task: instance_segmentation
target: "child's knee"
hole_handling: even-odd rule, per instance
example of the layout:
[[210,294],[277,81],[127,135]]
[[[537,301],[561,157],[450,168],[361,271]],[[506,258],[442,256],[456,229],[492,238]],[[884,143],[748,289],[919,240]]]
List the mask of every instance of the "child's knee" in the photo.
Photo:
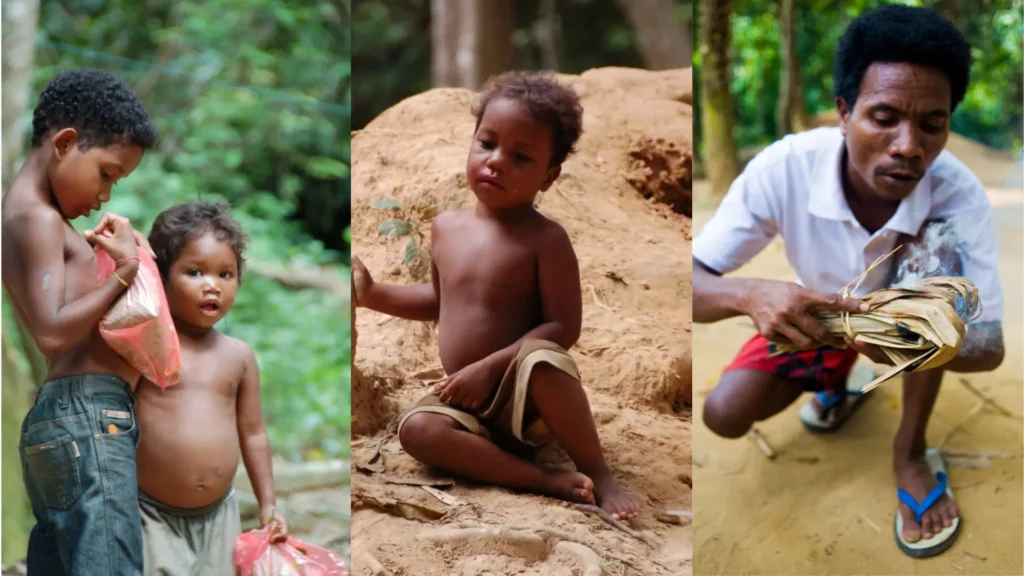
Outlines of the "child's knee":
[[711,393],[707,398],[703,408],[703,422],[711,431],[720,436],[731,438],[737,438],[743,436],[753,423],[746,420],[724,394],[717,394]]
[[399,441],[403,449],[411,455],[419,454],[426,447],[434,445],[439,441],[439,435],[451,430],[451,426],[445,422],[446,416],[427,412],[418,412],[408,417],[403,423],[399,432]]
[[556,367],[546,362],[538,362],[532,369],[530,374],[529,385],[530,389],[533,390],[539,387],[566,386],[582,386],[578,379]]

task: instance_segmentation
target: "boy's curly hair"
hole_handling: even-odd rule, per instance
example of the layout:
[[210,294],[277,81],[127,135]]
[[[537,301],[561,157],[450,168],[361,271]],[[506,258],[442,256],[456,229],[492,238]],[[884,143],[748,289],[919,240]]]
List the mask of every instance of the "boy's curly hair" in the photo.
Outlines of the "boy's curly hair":
[[575,151],[575,146],[582,133],[582,121],[583,109],[578,96],[572,89],[558,83],[552,73],[512,71],[489,79],[486,90],[473,110],[478,129],[485,110],[492,101],[503,98],[525,104],[537,120],[546,124],[551,128],[553,136],[552,156],[549,165],[556,166],[561,164]]
[[157,132],[146,109],[135,93],[113,75],[104,71],[90,68],[81,68],[58,73],[48,84],[39,96],[39,100],[33,112],[31,146],[39,146],[53,131],[72,127],[78,132],[77,147],[83,151],[95,146],[106,147],[115,144],[136,145],[145,150],[154,147],[157,137]]
[[215,233],[218,239],[229,244],[236,255],[238,266],[239,281],[241,281],[244,262],[244,252],[248,237],[244,232],[240,222],[230,214],[230,206],[225,202],[212,203],[193,200],[169,208],[160,213],[155,220],[148,238],[150,244],[157,256],[156,261],[162,277],[166,282],[170,269],[187,243],[209,232]]

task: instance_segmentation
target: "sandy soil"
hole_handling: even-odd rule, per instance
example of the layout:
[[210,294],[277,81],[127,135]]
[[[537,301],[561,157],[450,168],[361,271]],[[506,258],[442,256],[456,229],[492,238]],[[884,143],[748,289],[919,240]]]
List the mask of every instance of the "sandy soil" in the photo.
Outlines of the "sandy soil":
[[[443,491],[458,501],[448,506],[420,487],[392,484],[386,480],[437,477],[400,451],[397,441],[384,444],[385,472],[353,473],[353,575],[373,574],[366,557],[371,555],[393,575],[429,576],[529,574],[556,575],[584,574],[582,561],[556,544],[560,540],[578,540],[601,556],[604,574],[691,574],[691,530],[687,521],[675,525],[655,519],[655,513],[690,509],[690,282],[689,219],[668,208],[690,192],[691,83],[689,70],[654,73],[637,70],[601,69],[564,79],[580,93],[585,109],[585,133],[576,156],[568,161],[557,184],[539,199],[539,210],[566,226],[580,259],[584,297],[583,335],[572,353],[581,371],[609,463],[626,488],[639,497],[646,512],[632,526],[653,538],[654,548],[561,501],[470,484],[460,479]],[[404,218],[429,241],[430,218],[448,203],[463,207],[475,201],[465,183],[464,164],[474,125],[469,110],[474,95],[464,90],[442,89],[415,96],[394,106],[353,137],[353,249],[379,281],[412,283],[414,267],[402,264],[407,242],[379,237],[378,228],[391,214],[371,207],[372,202],[388,198],[400,202]],[[439,369],[434,326],[398,320],[360,309],[358,317],[353,392],[353,462],[366,464],[388,421],[425,394],[431,369]],[[526,527],[544,540],[519,542],[474,540],[442,546],[416,539],[426,531],[463,523]],[[373,501],[410,512],[409,502],[427,508],[421,522],[378,510]],[[565,464],[565,459],[553,452],[548,462]]]
[[[754,329],[748,318],[697,326],[694,331],[694,439],[694,490],[696,526],[695,574],[1022,574],[1022,450],[1022,323],[1022,233],[1024,229],[1024,193],[999,177],[991,191],[1000,246],[1000,272],[1005,292],[1005,363],[994,373],[968,375],[964,378],[1015,416],[1008,418],[989,406],[967,419],[980,400],[960,382],[962,375],[948,374],[929,428],[929,445],[939,445],[956,425],[963,426],[946,440],[947,448],[1011,453],[1011,458],[994,460],[985,469],[950,468],[950,481],[965,519],[962,535],[949,551],[933,559],[915,561],[904,555],[894,543],[893,524],[897,501],[891,470],[891,443],[900,419],[901,387],[898,379],[883,385],[838,435],[817,436],[806,433],[798,421],[798,409],[807,396],[773,419],[757,426],[779,456],[770,462],[749,439],[727,441],[712,434],[699,419],[704,399],[720,373]],[[957,136],[955,154],[975,171],[992,170],[989,174],[1021,173],[1009,157],[995,164],[992,154]],[[744,276],[793,279],[779,240],[737,273]],[[701,208],[694,216],[696,230],[711,216],[711,209]],[[706,182],[694,183],[696,197],[704,196]]]

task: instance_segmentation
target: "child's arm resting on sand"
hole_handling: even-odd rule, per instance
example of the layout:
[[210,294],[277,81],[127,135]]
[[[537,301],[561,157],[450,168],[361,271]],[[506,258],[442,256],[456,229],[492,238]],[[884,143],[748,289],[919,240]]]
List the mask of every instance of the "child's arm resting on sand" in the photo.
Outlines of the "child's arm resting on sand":
[[[23,218],[7,222],[16,229],[9,237],[15,245],[13,266],[22,273],[5,274],[4,280],[14,301],[22,312],[30,334],[44,356],[52,361],[87,337],[125,287],[117,278],[111,275],[94,289],[73,302],[65,302],[66,282],[64,256],[66,232],[62,218],[52,210],[39,209],[29,211]],[[136,242],[129,221],[119,216],[105,214],[101,225],[86,238],[103,248],[116,260],[136,256]],[[129,285],[137,273],[139,264],[137,260],[127,260],[117,266],[114,272]],[[104,228],[113,230],[113,237],[104,237],[96,233]]]
[[276,509],[276,499],[273,482],[272,460],[268,437],[261,409],[259,371],[258,365],[254,354],[246,344],[238,342],[245,356],[245,370],[238,392],[236,408],[237,412],[237,426],[242,456],[259,508],[261,528],[276,521],[273,540],[278,541],[288,535],[288,524]]

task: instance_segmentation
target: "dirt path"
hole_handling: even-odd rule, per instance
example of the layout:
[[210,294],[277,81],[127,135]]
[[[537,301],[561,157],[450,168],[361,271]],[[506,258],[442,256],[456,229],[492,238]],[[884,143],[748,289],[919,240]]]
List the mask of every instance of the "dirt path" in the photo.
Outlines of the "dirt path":
[[[689,71],[647,72],[639,70],[602,69],[563,79],[577,89],[584,103],[584,134],[577,154],[565,164],[559,181],[539,199],[539,210],[566,227],[580,260],[584,296],[583,334],[571,352],[580,368],[607,459],[624,487],[639,498],[645,512],[632,526],[651,539],[653,547],[564,502],[456,480],[455,485],[442,488],[446,504],[420,487],[391,483],[432,478],[434,473],[403,454],[396,441],[384,444],[384,469],[353,475],[353,575],[373,575],[372,562],[379,562],[394,576],[563,576],[593,574],[564,541],[583,543],[601,558],[599,569],[605,576],[691,574],[691,533],[689,522],[666,523],[655,516],[669,510],[690,510],[690,303],[689,219],[643,198],[650,195],[669,205],[689,195],[690,79]],[[465,157],[473,133],[469,91],[436,90],[407,99],[388,110],[353,137],[353,251],[380,281],[404,283],[417,281],[413,268],[402,263],[407,241],[379,238],[378,229],[388,217],[398,217],[422,231],[424,244],[429,245],[430,220],[440,207],[470,205],[472,197],[465,180]],[[423,373],[440,368],[433,326],[358,311],[353,386],[353,463],[367,464],[389,418],[411,407],[426,391],[430,378]],[[423,539],[435,530],[480,523],[507,532],[496,540],[476,536],[441,545]],[[403,212],[373,209],[373,202],[395,200]],[[548,462],[566,464],[563,457]]]
[[[1022,440],[1022,323],[1022,274],[1024,219],[1021,191],[992,190],[1000,250],[1000,272],[1005,292],[1006,360],[997,372],[965,376],[974,387],[985,392],[1017,417],[1008,418],[987,407],[951,437],[946,447],[971,450],[1009,452],[1013,458],[992,460],[988,469],[950,468],[950,480],[964,517],[963,533],[952,549],[934,559],[915,561],[901,553],[894,542],[893,523],[897,502],[891,471],[891,443],[899,422],[901,384],[896,380],[883,385],[838,435],[816,436],[805,433],[797,418],[800,402],[758,428],[779,455],[770,462],[750,440],[726,440],[713,435],[699,420],[706,392],[754,328],[747,318],[694,327],[694,426],[695,574],[1020,574],[1022,570]],[[967,417],[980,400],[960,383],[961,375],[949,374],[938,400],[929,431],[929,442],[935,445]],[[738,273],[745,276],[793,279],[778,240]],[[703,225],[713,212],[705,208],[694,214],[695,231]],[[702,197],[703,181],[695,184],[695,197]]]

